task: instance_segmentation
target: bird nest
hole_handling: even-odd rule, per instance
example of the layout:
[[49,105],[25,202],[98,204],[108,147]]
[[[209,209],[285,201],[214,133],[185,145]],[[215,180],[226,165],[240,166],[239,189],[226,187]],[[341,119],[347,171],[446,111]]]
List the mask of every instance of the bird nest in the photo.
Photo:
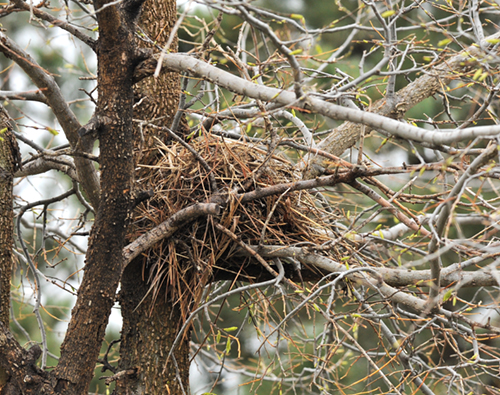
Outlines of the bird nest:
[[[167,145],[161,143],[155,148],[158,159],[153,166],[143,166],[141,173],[147,175],[139,182],[143,186],[154,190],[153,198],[142,204],[136,212],[133,226],[134,238],[144,233],[190,205],[214,201],[214,196],[222,197],[224,202],[220,215],[198,218],[177,231],[174,236],[161,242],[149,251],[146,257],[152,287],[156,295],[164,288],[178,301],[186,305],[182,310],[186,312],[187,304],[197,303],[205,284],[213,278],[213,272],[224,270],[241,273],[242,265],[251,264],[251,259],[241,256],[241,242],[251,246],[263,245],[321,245],[336,236],[334,223],[338,215],[323,208],[315,192],[306,190],[281,193],[241,203],[244,193],[282,184],[300,181],[301,177],[290,161],[279,155],[268,155],[266,148],[246,142],[227,140],[210,135],[200,137],[190,143],[196,155],[183,145],[177,142]],[[215,223],[219,223],[238,237],[240,244],[216,228]],[[344,248],[339,244],[337,254]],[[214,180],[218,190],[214,192]]]

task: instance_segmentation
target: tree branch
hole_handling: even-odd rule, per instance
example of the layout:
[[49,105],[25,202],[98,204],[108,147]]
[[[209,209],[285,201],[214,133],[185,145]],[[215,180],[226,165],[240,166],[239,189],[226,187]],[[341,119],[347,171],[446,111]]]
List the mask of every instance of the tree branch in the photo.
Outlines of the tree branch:
[[[80,40],[87,45],[93,50],[96,51],[97,44],[96,40],[95,40],[83,33],[79,30],[70,24],[66,22],[56,18],[52,15],[36,7],[31,6],[27,3],[21,0],[13,0],[13,3],[18,7],[19,11],[28,11],[33,12],[33,15],[39,18],[48,22],[53,25],[61,28]],[[18,11],[14,9],[13,11]]]
[[181,210],[174,214],[168,219],[148,232],[139,237],[124,248],[124,264],[125,266],[140,254],[153,246],[160,241],[173,235],[180,227],[193,220],[201,216],[216,215],[220,215],[220,206],[214,203],[198,203]]
[[[98,69],[98,99],[96,113],[97,119],[106,120],[99,130],[100,163],[102,196],[97,209],[86,256],[85,270],[66,335],[61,347],[61,357],[52,375],[57,383],[55,389],[62,395],[84,394],[88,392],[112,307],[115,302],[116,293],[124,268],[123,250],[133,207],[134,170],[133,149],[133,112],[134,100],[132,80],[134,70],[138,60],[134,24],[124,19],[118,9],[120,2],[114,2],[96,0],[94,4],[99,26]],[[73,131],[78,135],[78,128]]]
[[[45,70],[28,54],[19,47],[2,32],[0,32],[0,50],[4,55],[17,63],[26,73],[45,96],[48,103],[62,127],[69,142],[73,148],[77,147],[80,141],[77,131],[81,126],[76,117],[69,107],[63,96],[59,87],[51,75]],[[81,184],[86,192],[93,207],[97,209],[99,204],[100,194],[99,181],[96,170],[92,161],[79,157],[75,157],[75,163]],[[92,145],[80,147],[84,152],[90,152]]]
[[[448,195],[446,200],[440,206],[441,211],[439,212],[435,227],[428,249],[429,255],[435,255],[438,251],[446,225],[449,223],[453,205],[462,196],[463,190],[466,184],[476,172],[498,154],[497,144],[490,143],[487,149],[475,159],[460,178]],[[438,255],[429,260],[432,276],[432,281],[433,285],[430,290],[429,297],[429,302],[431,306],[436,306],[440,302],[438,298],[441,286],[441,259]]]
[[[500,134],[500,125],[474,127],[463,129],[449,129],[445,131],[433,131],[406,124],[390,118],[377,114],[336,105],[311,96],[298,101],[294,92],[258,85],[219,69],[193,57],[180,54],[169,54],[164,56],[163,66],[168,70],[183,72],[188,72],[196,77],[201,78],[223,87],[234,93],[263,101],[277,103],[283,106],[292,106],[305,109],[311,112],[320,114],[335,120],[342,120],[364,125],[376,130],[380,130],[403,139],[420,142],[424,142],[434,145],[441,145],[476,138],[491,138]],[[136,70],[135,79],[137,81],[153,74],[158,54],[154,57],[140,64]],[[463,53],[456,58],[469,67],[477,64],[477,58],[470,53]]]
[[35,160],[24,165],[22,169],[16,172],[14,175],[16,178],[30,176],[44,173],[50,170],[56,170],[61,172],[65,174],[75,181],[79,180],[75,170],[74,164],[70,162],[64,163],[48,160],[44,158],[39,158]]
[[278,195],[287,192],[303,190],[308,190],[320,187],[331,186],[341,183],[351,184],[358,177],[366,176],[368,170],[359,166],[355,166],[347,171],[346,171],[327,176],[320,177],[310,180],[304,180],[288,183],[278,184],[248,192],[235,195],[236,200],[242,203],[246,203],[258,199],[273,195]]
[[[481,46],[473,44],[452,58],[445,60],[437,67],[429,66],[429,71],[394,94],[391,100],[381,99],[375,102],[370,111],[383,116],[401,120],[406,112],[422,101],[438,92],[460,73],[465,71],[479,64],[489,54],[483,49],[491,47],[493,42],[500,37],[500,33],[496,33],[482,41]],[[337,156],[342,154],[347,149],[351,147],[358,141],[363,129],[365,134],[369,133],[372,129],[367,129],[361,124],[346,122],[337,128],[318,144],[318,148]],[[313,177],[320,173],[326,162],[323,158],[309,156],[303,159],[307,163],[310,159],[308,177]],[[436,145],[447,144],[446,142],[441,142]]]
[[[404,285],[416,285],[418,277],[422,281],[431,281],[431,270],[420,271],[380,268],[372,268],[377,274],[376,276],[355,273],[347,276],[352,281],[370,288],[380,293],[383,297],[396,303],[400,303],[419,313],[429,312],[427,301],[419,298],[407,292],[403,292],[391,285],[392,280],[397,279],[397,284],[400,285],[404,282],[403,278],[410,282]],[[261,256],[270,258],[275,257],[296,259],[303,263],[314,266],[331,273],[343,273],[348,271],[345,265],[337,262],[325,256],[315,254],[310,252],[306,249],[295,247],[271,246],[250,246]],[[479,280],[485,281],[485,285],[493,285],[498,284],[497,279],[500,273],[498,270],[490,273],[462,272],[447,272],[442,275],[442,282],[446,278],[451,284],[459,279],[462,286],[467,285],[479,284]],[[493,327],[489,324],[483,324],[476,322],[476,326],[488,329],[496,333],[500,333],[500,328]],[[446,312],[455,318],[469,320],[458,313]],[[242,255],[249,255],[244,250],[240,250]],[[463,278],[467,280],[462,282]]]
[[28,91],[24,92],[18,91],[0,91],[0,99],[5,100],[15,100],[30,101],[34,101],[41,102],[48,105],[47,99],[39,89],[35,91]]
[[[248,246],[264,257],[268,258],[277,257],[284,259],[292,258],[317,267],[328,272],[342,271],[346,271],[345,265],[341,264],[326,256],[320,255],[306,248],[277,246],[268,245],[266,246]],[[452,265],[442,269],[441,286],[448,287],[455,285],[462,287],[471,287],[494,286],[498,285],[498,279],[500,276],[500,270],[485,270],[473,272],[463,271],[463,267],[459,265]],[[432,279],[431,270],[400,269],[384,267],[375,267],[373,268],[384,282],[393,287],[405,287],[410,286],[429,287]],[[479,257],[471,258],[470,263],[475,265],[480,263],[495,256],[495,254]],[[249,254],[242,249],[238,254],[249,256]]]

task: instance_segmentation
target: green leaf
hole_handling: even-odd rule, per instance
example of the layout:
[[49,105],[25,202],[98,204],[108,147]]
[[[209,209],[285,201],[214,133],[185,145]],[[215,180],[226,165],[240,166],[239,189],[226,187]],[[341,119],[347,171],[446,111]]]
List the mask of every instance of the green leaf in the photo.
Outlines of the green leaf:
[[487,72],[483,72],[485,73],[482,73],[478,80],[480,82],[482,82],[488,77],[489,73]]
[[452,289],[448,289],[444,295],[443,298],[443,302],[445,302],[452,296],[453,292],[453,290]]
[[483,69],[482,68],[478,68],[480,69],[477,69],[473,77],[471,78],[474,80],[478,80],[483,73]]
[[388,10],[384,12],[380,15],[384,18],[387,18],[395,14],[397,12],[394,10]]
[[500,43],[500,39],[494,38],[488,38],[490,39],[486,39],[485,41],[490,44],[494,45]]
[[447,45],[453,41],[449,38],[446,39],[442,39],[444,40],[439,41],[437,45],[440,47],[446,46]]

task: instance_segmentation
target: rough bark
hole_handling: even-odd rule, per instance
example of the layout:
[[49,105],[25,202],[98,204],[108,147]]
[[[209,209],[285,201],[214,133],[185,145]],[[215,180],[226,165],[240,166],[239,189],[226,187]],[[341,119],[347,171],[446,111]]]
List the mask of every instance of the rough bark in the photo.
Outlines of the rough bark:
[[[11,125],[8,115],[3,108],[0,107],[0,321],[7,329],[9,325],[10,297],[10,286],[11,282],[13,257],[12,255],[13,239],[13,175],[19,163],[19,150],[15,138],[11,132]],[[8,384],[9,376],[4,366],[0,366],[0,393],[4,393],[2,389]]]
[[[156,79],[151,77],[144,79],[135,85],[134,90],[136,104],[134,113],[136,118],[162,126],[170,126],[178,107],[180,88],[179,74],[175,72],[163,72]],[[139,23],[146,35],[163,48],[168,40],[173,27],[176,21],[176,2],[171,0],[149,0],[145,5]],[[165,132],[145,126],[140,130],[135,127],[136,161],[142,164],[153,164],[156,160],[155,155],[156,137],[165,143],[169,138]],[[177,36],[169,47],[171,52],[177,52],[178,42]],[[140,40],[137,45],[151,47]],[[157,53],[157,48],[152,49]]]
[[8,379],[5,384],[0,389],[0,394],[5,395],[15,395],[20,394],[27,395],[54,394],[49,375],[36,366],[36,361],[41,354],[41,349],[37,344],[26,350],[20,346],[4,324],[0,321],[0,347],[3,356],[0,360],[0,369],[4,370],[7,374]]
[[[127,375],[117,382],[115,394],[180,394],[189,392],[189,337],[187,335],[175,354],[179,375],[172,359],[167,361],[168,352],[177,334],[181,321],[181,313],[178,305],[163,297],[154,300],[149,292],[148,274],[143,257],[139,256],[126,267],[121,282],[120,302],[122,310],[123,322],[120,350],[119,371],[135,371],[136,375]],[[149,78],[138,83],[135,89],[136,99],[135,118],[150,121],[161,126],[169,126],[177,110],[179,98],[179,73],[162,73],[158,79]],[[146,4],[141,19],[142,28],[149,37],[163,48],[176,21],[176,2],[171,0],[155,0]],[[154,164],[156,160],[155,144],[157,138],[164,142],[168,141],[168,136],[159,130],[145,126],[141,131],[136,128],[136,161],[141,164]],[[151,170],[138,168],[136,189],[148,190],[150,186],[141,184],[143,173]],[[170,47],[171,51],[177,51],[177,38]]]
[[12,267],[13,225],[13,175],[18,167],[19,159],[19,149],[15,138],[11,132],[11,124],[8,115],[3,108],[0,107],[0,320],[7,327],[9,323],[10,297],[10,286]]
[[117,383],[116,394],[182,394],[181,381],[185,393],[189,393],[189,339],[187,335],[177,349],[175,356],[180,375],[178,378],[175,365],[171,359],[167,361],[167,356],[172,343],[182,322],[181,314],[178,307],[162,296],[153,302],[152,293],[148,294],[149,284],[145,280],[142,259],[136,259],[124,272],[121,285],[120,301],[123,319],[123,325],[120,349],[120,371],[134,369],[137,374],[125,378]]
[[133,85],[132,78],[135,66],[140,59],[133,35],[134,30],[133,21],[140,5],[132,2],[124,2],[119,9],[115,4],[105,7],[106,1],[95,1],[95,9],[103,9],[97,14],[99,23],[98,70],[98,96],[97,117],[102,120],[99,131],[101,176],[101,198],[89,244],[84,275],[67,333],[61,348],[61,358],[53,374],[57,382],[56,391],[62,394],[80,394],[87,393],[89,384],[92,378],[111,309],[114,303],[116,290],[121,277],[123,262],[123,249],[131,203],[131,191],[133,178],[132,131],[133,101]]

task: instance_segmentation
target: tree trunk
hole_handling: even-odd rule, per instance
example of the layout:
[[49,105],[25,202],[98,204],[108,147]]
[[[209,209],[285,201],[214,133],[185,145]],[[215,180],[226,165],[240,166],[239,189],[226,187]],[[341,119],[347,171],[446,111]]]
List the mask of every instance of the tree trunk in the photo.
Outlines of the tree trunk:
[[[178,345],[175,357],[177,369],[171,358],[167,362],[167,355],[176,336],[182,319],[178,304],[174,304],[167,296],[166,291],[156,299],[152,297],[147,280],[149,276],[143,257],[139,257],[127,266],[122,277],[120,303],[122,308],[123,324],[121,340],[119,371],[136,372],[123,380],[117,381],[116,394],[176,394],[189,393],[189,335]],[[141,81],[135,88],[136,100],[135,118],[151,122],[159,126],[169,126],[177,110],[179,98],[179,77],[177,73],[162,73],[158,79],[151,78]],[[148,37],[163,47],[168,39],[176,20],[176,2],[172,0],[155,0],[145,4],[141,19],[143,28]],[[141,131],[136,129],[136,163],[152,165],[156,162],[155,137],[165,142],[168,138],[156,129],[144,126]],[[140,169],[136,171],[136,180],[142,180],[144,173],[152,169]],[[170,47],[171,51],[177,51],[177,39],[175,38]],[[150,187],[138,181],[137,188],[146,190]]]
[[[7,329],[9,325],[10,299],[10,291],[12,272],[12,268],[13,226],[13,176],[19,162],[19,151],[16,140],[11,131],[11,127],[8,115],[3,108],[0,108],[0,321]],[[8,380],[7,372],[0,365],[0,392],[1,394]]]
[[137,4],[129,1],[122,7],[106,6],[108,2],[97,0],[94,5],[95,9],[102,9],[97,15],[99,24],[98,91],[99,96],[96,115],[100,126],[97,130],[100,144],[101,196],[95,222],[90,239],[83,280],[78,292],[78,297],[66,336],[61,348],[61,357],[53,375],[57,382],[55,389],[58,393],[71,395],[87,393],[92,378],[111,309],[115,301],[116,292],[123,269],[123,249],[132,205],[131,194],[133,179],[133,133],[132,129],[133,115],[133,76],[135,65],[143,59],[135,44],[133,33],[135,29],[134,22],[137,12]]
[[189,339],[187,335],[176,349],[175,358],[180,374],[177,378],[177,370],[171,358],[167,361],[168,353],[182,321],[179,308],[164,297],[159,297],[156,301],[152,301],[152,293],[148,294],[149,284],[145,281],[142,259],[137,259],[126,268],[122,278],[120,298],[123,320],[123,325],[120,351],[121,355],[120,364],[120,370],[134,369],[135,375],[130,375],[118,383],[116,393],[121,394],[146,394],[150,395],[161,394],[182,394],[181,381],[185,393],[189,393]]

